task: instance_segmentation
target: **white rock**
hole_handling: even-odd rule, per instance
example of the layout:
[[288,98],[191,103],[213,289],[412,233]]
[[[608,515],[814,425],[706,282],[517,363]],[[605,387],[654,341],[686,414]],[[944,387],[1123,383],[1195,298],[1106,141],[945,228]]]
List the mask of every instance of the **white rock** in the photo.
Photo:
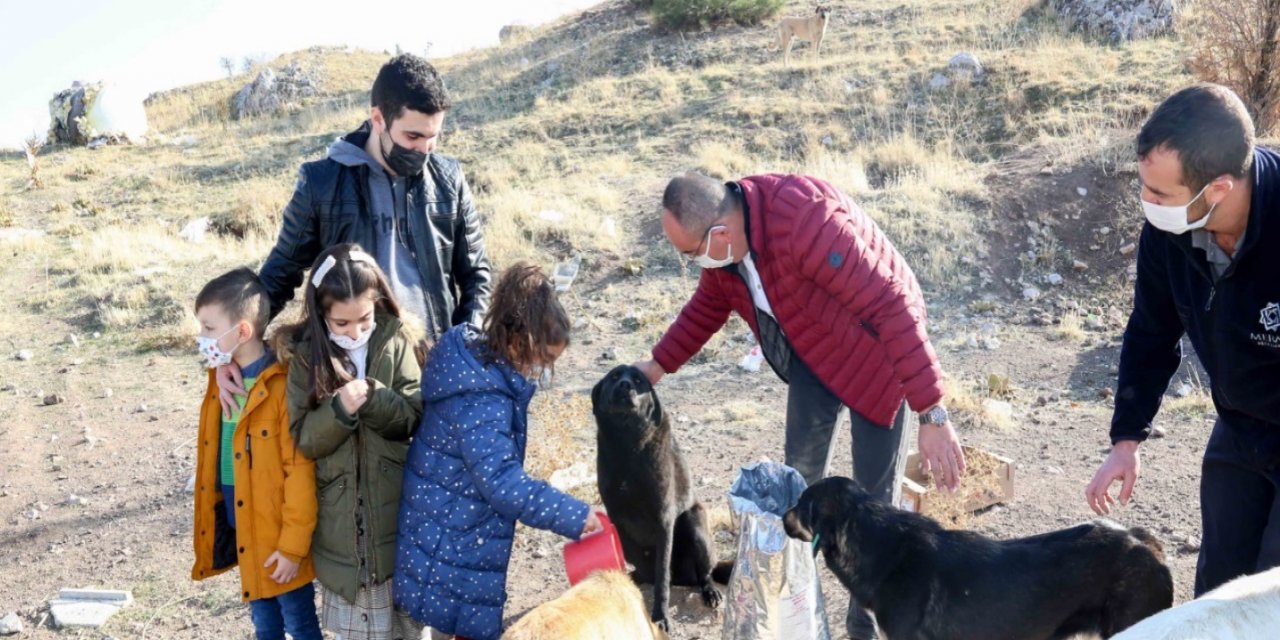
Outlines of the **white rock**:
[[1010,402],[988,398],[982,401],[984,412],[993,417],[1012,419],[1013,415],[1013,407]]
[[1058,286],[1063,284],[1064,279],[1060,274],[1056,273],[1051,273],[1046,276],[1046,282],[1053,286]]
[[185,493],[189,494],[193,494],[195,490],[196,477],[193,472],[189,477],[184,489]]
[[947,66],[948,71],[957,77],[966,77],[970,79],[976,79],[981,77],[984,72],[983,67],[975,55],[968,52],[960,52],[951,57]]
[[64,589],[60,589],[59,596],[49,602],[50,611],[56,626],[60,628],[73,627],[100,627],[121,609],[131,605],[134,599],[129,591],[82,589]]
[[1108,39],[1114,42],[1165,35],[1173,31],[1176,0],[1051,0],[1049,8],[1061,16],[1071,30],[1094,34]]
[[584,462],[578,462],[566,468],[559,469],[553,472],[547,482],[552,486],[561,491],[567,491],[576,487],[595,481],[595,472]]
[[1184,382],[1177,385],[1173,390],[1173,396],[1180,398],[1184,398],[1190,396],[1192,392],[1192,387]]
[[833,139],[831,135],[827,135],[823,137],[821,142],[825,146],[831,146],[833,143]]
[[1033,301],[1039,299],[1041,295],[1040,290],[1035,287],[1029,286],[1023,289],[1022,294],[1024,298],[1029,301]]
[[108,399],[113,396],[113,390],[110,388],[104,388],[102,393],[102,397]]
[[738,362],[738,367],[746,371],[753,373],[758,372],[765,359],[759,345],[752,347],[750,351]]
[[563,221],[565,216],[561,211],[548,209],[540,211],[537,215],[540,219],[554,223],[558,223]]
[[940,73],[935,73],[931,79],[929,84],[930,88],[935,90],[945,88],[951,84],[951,79],[944,74]]
[[1088,189],[1083,187],[1078,187],[1076,190],[1079,196],[1082,197],[1086,197],[1088,194]]
[[70,506],[85,506],[89,504],[88,500],[82,497],[75,494],[70,494],[64,504]]
[[0,619],[0,635],[10,635],[22,633],[24,629],[22,620],[15,612],[11,612]]
[[203,242],[210,223],[210,218],[206,216],[194,219],[183,226],[178,235],[187,241],[198,244]]
[[81,343],[79,338],[75,333],[71,333],[66,336],[65,341],[68,345],[69,344],[74,347],[79,347]]
[[981,338],[981,343],[983,348],[989,351],[994,351],[999,349],[1001,345],[1001,342],[998,337],[989,336]]
[[14,356],[16,360],[21,361],[27,361],[31,360],[34,356],[33,351],[25,349],[17,351]]
[[1121,255],[1125,256],[1129,256],[1133,254],[1136,250],[1136,245],[1132,243],[1121,246],[1119,250]]

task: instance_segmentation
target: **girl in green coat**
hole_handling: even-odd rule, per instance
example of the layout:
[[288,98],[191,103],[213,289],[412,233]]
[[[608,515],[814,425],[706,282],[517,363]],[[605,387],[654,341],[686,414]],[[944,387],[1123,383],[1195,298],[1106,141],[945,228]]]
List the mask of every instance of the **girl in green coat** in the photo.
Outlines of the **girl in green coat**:
[[281,331],[280,341],[292,346],[287,393],[292,434],[302,454],[314,459],[319,507],[312,547],[315,571],[322,588],[321,624],[344,640],[418,638],[423,627],[393,608],[391,595],[402,473],[410,435],[421,416],[420,363],[386,278],[372,257],[353,244],[341,244],[320,253],[306,283],[302,321]]

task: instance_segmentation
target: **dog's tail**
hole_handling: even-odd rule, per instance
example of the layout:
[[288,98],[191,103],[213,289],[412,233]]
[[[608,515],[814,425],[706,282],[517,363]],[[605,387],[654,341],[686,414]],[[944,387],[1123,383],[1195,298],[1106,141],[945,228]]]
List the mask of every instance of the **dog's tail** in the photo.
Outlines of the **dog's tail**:
[[1141,527],[1132,527],[1127,531],[1145,546],[1149,548],[1161,563],[1166,563],[1166,558],[1165,553],[1161,544],[1149,531]]
[[724,560],[716,564],[711,573],[713,581],[723,585],[727,585],[732,573],[735,561],[733,560]]

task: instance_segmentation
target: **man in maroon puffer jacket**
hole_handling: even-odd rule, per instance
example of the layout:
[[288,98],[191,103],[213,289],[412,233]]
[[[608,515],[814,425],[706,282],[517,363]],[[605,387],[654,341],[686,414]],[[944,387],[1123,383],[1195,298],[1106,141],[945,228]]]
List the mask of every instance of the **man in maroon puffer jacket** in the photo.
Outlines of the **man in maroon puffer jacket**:
[[[810,485],[825,476],[829,465],[834,429],[842,407],[850,407],[854,477],[870,494],[888,503],[894,500],[905,459],[906,404],[919,415],[918,442],[922,463],[942,488],[957,489],[964,466],[963,454],[943,404],[942,372],[925,330],[925,303],[915,276],[881,230],[845,195],[823,180],[796,175],[761,175],[726,184],[692,173],[673,179],[664,192],[662,222],[666,236],[677,250],[703,267],[695,293],[654,349],[652,360],[635,363],[653,383],[685,364],[736,311],[750,325],[771,368],[789,385],[786,421],[785,462],[799,471]],[[861,609],[852,605],[846,622],[851,639],[876,638],[870,617]]]

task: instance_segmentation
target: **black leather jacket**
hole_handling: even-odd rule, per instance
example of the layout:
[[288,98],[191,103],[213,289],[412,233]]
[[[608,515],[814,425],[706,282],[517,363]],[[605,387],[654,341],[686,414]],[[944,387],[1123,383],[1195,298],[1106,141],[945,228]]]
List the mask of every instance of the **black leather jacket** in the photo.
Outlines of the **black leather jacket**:
[[[411,180],[407,193],[410,229],[416,260],[427,297],[428,314],[426,331],[433,341],[451,326],[467,322],[481,324],[491,289],[491,272],[480,223],[462,169],[456,160],[432,153],[421,177]],[[306,271],[324,248],[352,241],[366,248],[375,246],[376,233],[368,199],[368,167],[349,167],[328,158],[303,164],[293,196],[285,209],[278,240],[258,274],[270,295],[273,318],[293,296]],[[346,141],[363,148],[371,129],[368,121],[359,129],[345,136]]]

